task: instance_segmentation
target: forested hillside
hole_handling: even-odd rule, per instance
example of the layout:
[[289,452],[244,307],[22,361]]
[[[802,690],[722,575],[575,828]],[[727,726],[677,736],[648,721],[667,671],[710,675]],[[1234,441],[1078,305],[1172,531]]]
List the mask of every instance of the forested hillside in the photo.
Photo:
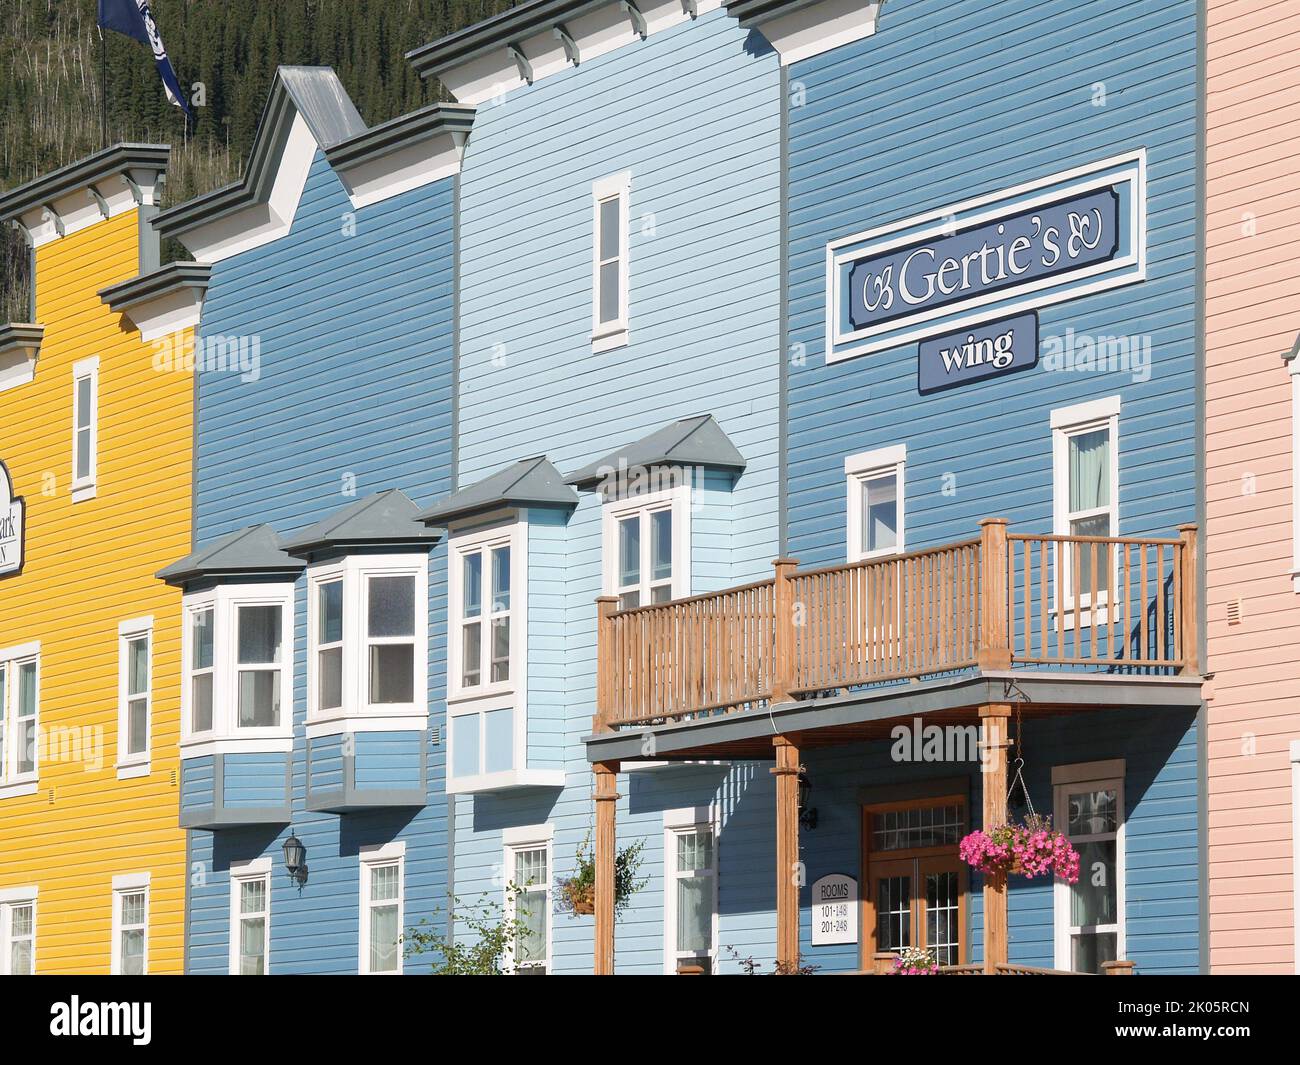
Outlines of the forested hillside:
[[[402,57],[406,51],[513,5],[507,0],[150,0],[178,80],[189,97],[201,82],[203,105],[194,107],[195,124],[187,131],[183,113],[167,102],[148,47],[118,34],[107,33],[109,141],[169,142],[174,150],[163,202],[175,203],[234,180],[242,170],[277,65],[286,64],[333,65],[367,123],[374,124],[437,99],[438,85],[422,83]],[[9,188],[102,148],[100,46],[95,0],[0,0],[0,190]],[[0,242],[0,323],[27,317],[27,252],[17,233],[8,229]]]

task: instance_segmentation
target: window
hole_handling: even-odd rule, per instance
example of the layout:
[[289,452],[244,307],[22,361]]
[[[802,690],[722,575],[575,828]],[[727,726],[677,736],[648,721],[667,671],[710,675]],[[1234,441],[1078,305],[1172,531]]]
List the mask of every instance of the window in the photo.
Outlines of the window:
[[270,930],[271,873],[270,858],[261,858],[248,862],[231,864],[231,946],[230,971],[231,975],[264,975],[268,973]]
[[401,935],[403,915],[403,873],[405,845],[400,842],[378,847],[363,848],[361,858],[361,920],[360,973],[365,974],[394,974],[402,972]]
[[845,457],[844,465],[847,482],[847,525],[848,561],[852,562],[900,553],[904,550],[904,475],[907,451],[903,444]]
[[145,975],[148,971],[148,919],[149,877],[147,873],[113,877],[113,929],[112,973],[116,975]]
[[511,678],[511,536],[507,531],[498,538],[467,544],[456,552],[460,578],[458,642],[459,650],[459,683],[462,690],[508,685]]
[[1056,967],[1083,972],[1100,973],[1102,962],[1124,958],[1124,761],[1053,767],[1054,825],[1066,834],[1080,855],[1079,881],[1071,886],[1057,880],[1055,887]]
[[520,932],[508,954],[507,963],[510,971],[517,975],[546,975],[550,969],[550,919],[551,901],[550,878],[552,828],[544,825],[522,829],[507,830],[505,854],[507,883],[505,912],[508,920],[520,920]]
[[98,402],[99,358],[93,357],[77,362],[73,367],[72,495],[73,502],[94,497],[95,492],[97,467]]
[[[1054,531],[1056,535],[1110,537],[1118,535],[1118,434],[1119,396],[1052,411],[1050,423],[1053,435],[1054,496]],[[1094,577],[1092,570],[1092,550],[1080,550],[1078,585],[1081,604],[1087,604]],[[1065,550],[1061,561],[1067,604],[1072,606],[1075,586],[1073,550]],[[1106,574],[1097,574],[1099,603],[1104,601],[1101,591],[1111,583]],[[1098,560],[1115,554],[1098,548]]]
[[37,888],[24,888],[0,890],[0,975],[32,975],[35,970],[35,932]]
[[600,352],[628,343],[628,251],[630,172],[625,172],[594,182],[593,190],[593,350]]
[[665,970],[673,974],[689,967],[698,967],[710,975],[716,966],[718,934],[717,907],[717,835],[708,809],[665,812]]
[[[1300,337],[1288,363],[1292,392],[1292,520],[1293,544],[1293,589],[1300,594]],[[1300,958],[1300,936],[1298,940],[1297,952]]]
[[119,702],[117,767],[119,779],[143,775],[148,772],[151,728],[151,677],[152,617],[123,622],[119,627]]
[[387,720],[394,728],[423,727],[427,713],[428,555],[404,554],[389,556],[355,556],[327,566],[312,566],[308,572],[309,602],[309,659],[308,696],[309,714],[314,725],[332,722],[340,725],[346,718],[361,715]]
[[34,791],[38,770],[39,709],[39,644],[33,643],[0,651],[0,797],[9,794],[29,794]]
[[689,535],[690,487],[685,485],[606,504],[604,515],[605,539],[605,592],[618,597],[618,609],[628,609],[663,602],[689,595]]
[[289,584],[242,584],[219,587],[184,598],[182,717],[184,743],[207,742],[217,739],[238,739],[247,741],[282,740],[290,737],[293,651],[293,586]]

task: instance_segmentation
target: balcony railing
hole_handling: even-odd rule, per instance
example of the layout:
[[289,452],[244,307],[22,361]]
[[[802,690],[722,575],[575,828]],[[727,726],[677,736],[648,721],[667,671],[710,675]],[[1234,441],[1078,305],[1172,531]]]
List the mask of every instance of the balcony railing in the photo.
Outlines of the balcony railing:
[[777,560],[774,578],[715,593],[620,611],[611,597],[599,600],[598,719],[605,728],[745,710],[826,692],[979,668],[988,671],[1057,667],[1114,672],[1197,673],[1196,528],[1183,525],[1176,539],[1008,535],[1006,521],[988,519],[977,538],[885,558],[799,572],[795,561]]

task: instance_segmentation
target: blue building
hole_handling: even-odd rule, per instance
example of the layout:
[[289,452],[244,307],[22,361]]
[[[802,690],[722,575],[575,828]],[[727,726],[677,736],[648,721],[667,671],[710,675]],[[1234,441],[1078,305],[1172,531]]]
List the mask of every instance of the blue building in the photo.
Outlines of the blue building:
[[242,181],[161,214],[155,223],[212,270],[195,347],[197,423],[194,553],[159,574],[184,590],[184,676],[180,820],[189,831],[190,886],[186,914],[186,972],[398,972],[404,968],[402,930],[445,928],[449,912],[445,739],[446,563],[441,533],[414,519],[420,507],[449,491],[453,466],[453,187],[473,109],[437,105],[368,129],[331,69],[285,67],[279,71]]

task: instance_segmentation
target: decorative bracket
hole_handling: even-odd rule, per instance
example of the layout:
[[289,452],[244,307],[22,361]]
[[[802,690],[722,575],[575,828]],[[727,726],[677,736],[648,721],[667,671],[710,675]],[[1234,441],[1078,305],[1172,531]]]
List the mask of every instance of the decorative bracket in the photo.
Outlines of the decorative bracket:
[[567,60],[577,67],[580,62],[580,57],[577,43],[562,23],[557,23],[553,29],[553,35],[562,42]]
[[696,0],[682,0],[682,8],[684,13],[689,15],[694,21],[698,16],[698,12]]
[[620,6],[628,15],[634,32],[638,34],[642,40],[646,39],[648,32],[646,21],[643,14],[639,8],[636,0],[620,0]]
[[90,184],[87,189],[87,198],[95,201],[103,219],[108,219],[110,216],[110,210],[107,202],[94,184]]
[[533,84],[534,76],[531,63],[519,47],[510,43],[507,48],[516,65],[520,77],[529,85]]
[[55,227],[58,236],[62,237],[66,235],[66,226],[63,219],[51,204],[47,203],[42,206],[42,217],[46,220],[52,221]]

